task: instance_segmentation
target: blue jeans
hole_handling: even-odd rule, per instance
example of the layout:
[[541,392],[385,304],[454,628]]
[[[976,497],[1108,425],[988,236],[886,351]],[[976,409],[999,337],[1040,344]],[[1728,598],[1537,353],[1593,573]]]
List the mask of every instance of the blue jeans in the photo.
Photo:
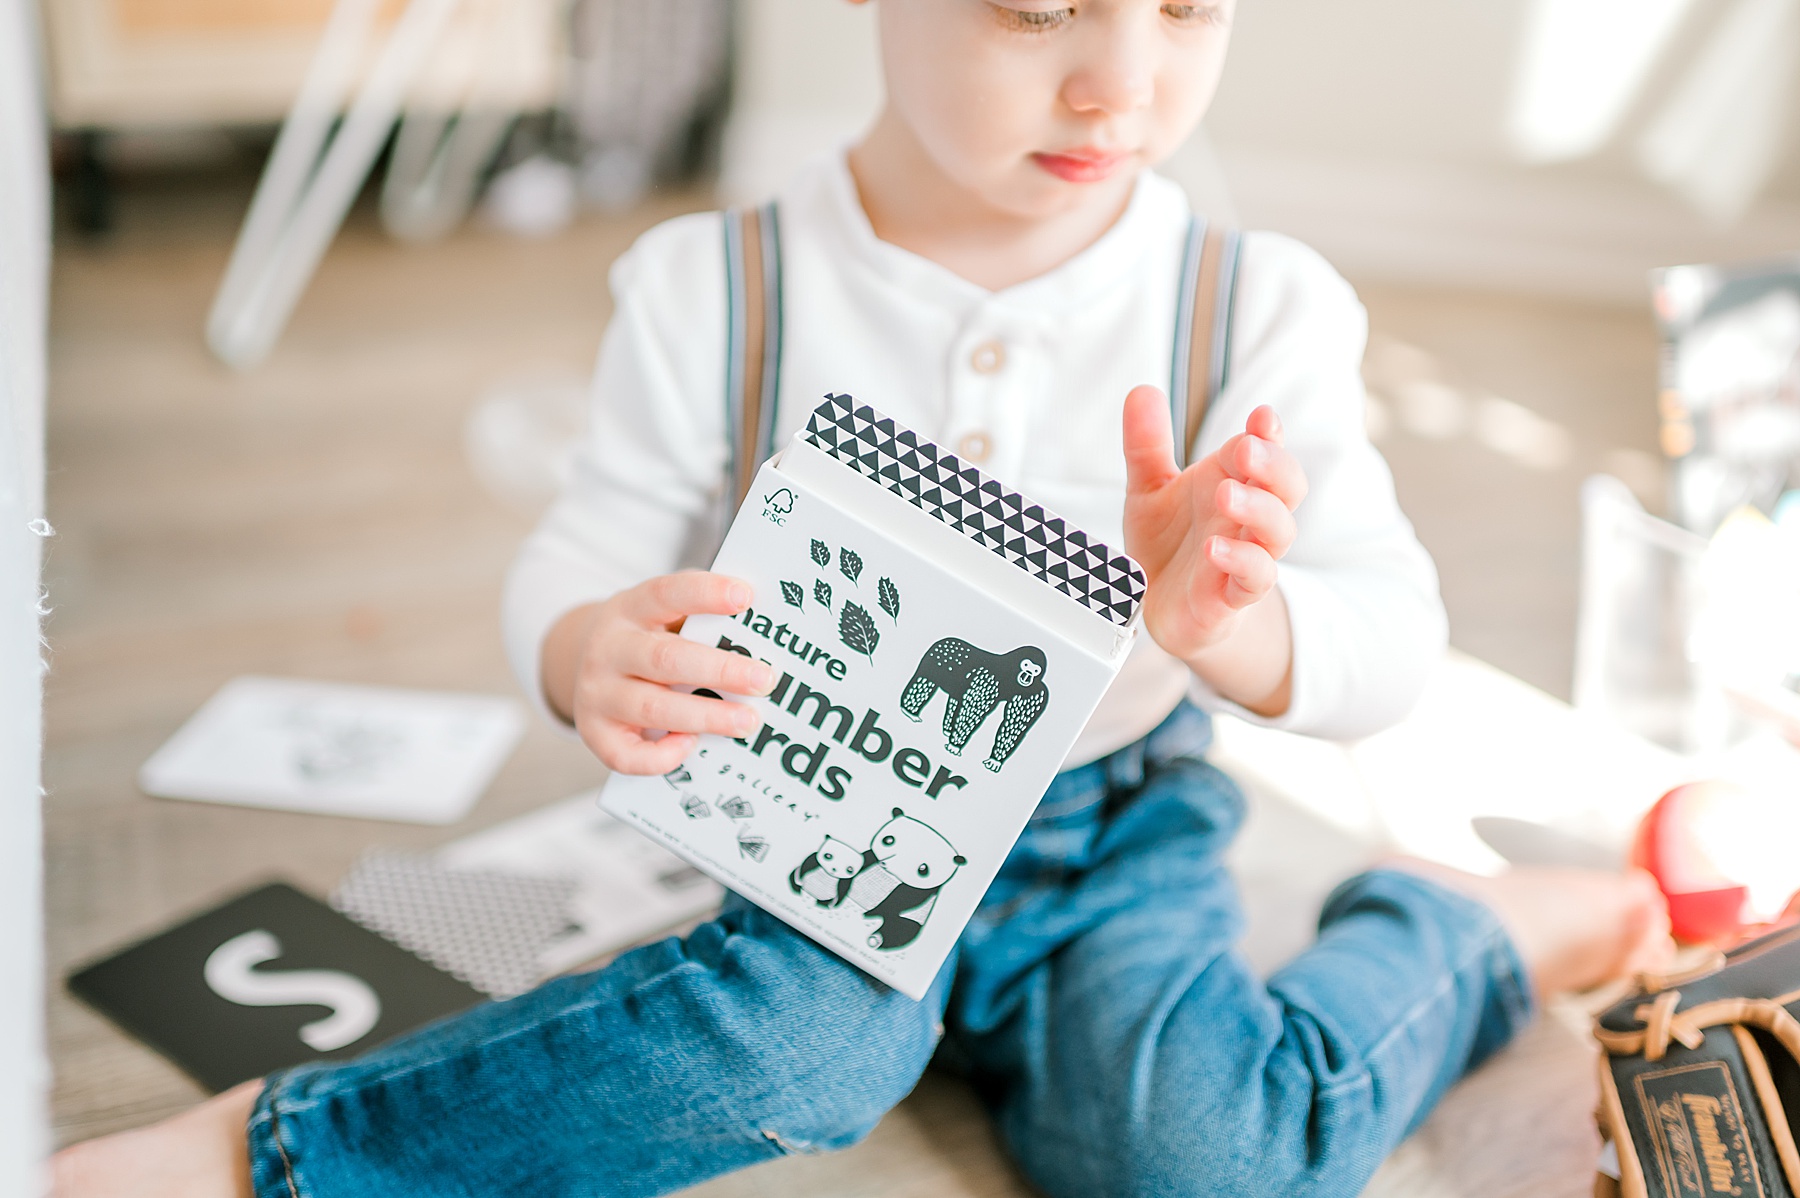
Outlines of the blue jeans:
[[1264,983],[1235,950],[1243,919],[1222,856],[1242,821],[1244,800],[1229,779],[1203,760],[1211,725],[1185,706],[1142,742],[1058,776],[927,998],[917,1003],[874,981],[758,909],[738,900],[690,935],[634,950],[604,968],[448,1019],[351,1062],[301,1066],[270,1078],[248,1125],[257,1198],[657,1196],[785,1153],[847,1147],[909,1092],[934,1054],[974,1079],[1025,1174],[1049,1196],[1353,1195],[1456,1078],[1505,1043],[1531,1015],[1530,987],[1513,947],[1486,908],[1412,875],[1378,870],[1345,883],[1324,907],[1317,944]]

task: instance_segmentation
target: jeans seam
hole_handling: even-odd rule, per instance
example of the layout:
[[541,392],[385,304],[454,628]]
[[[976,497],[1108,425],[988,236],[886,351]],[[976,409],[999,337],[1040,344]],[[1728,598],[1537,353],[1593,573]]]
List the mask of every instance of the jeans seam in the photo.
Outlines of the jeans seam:
[[269,1107],[269,1136],[282,1163],[284,1178],[291,1198],[301,1198],[295,1177],[291,1160],[282,1138],[279,1113],[275,1109],[276,1096],[271,1096]]

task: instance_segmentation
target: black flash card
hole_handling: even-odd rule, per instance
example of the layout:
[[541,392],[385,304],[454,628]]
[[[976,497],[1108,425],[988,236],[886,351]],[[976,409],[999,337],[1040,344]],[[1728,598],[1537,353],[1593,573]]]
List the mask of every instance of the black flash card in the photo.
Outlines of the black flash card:
[[214,1092],[299,1062],[355,1056],[403,1032],[484,1001],[479,992],[285,883],[265,884],[69,976],[70,990],[160,1051]]

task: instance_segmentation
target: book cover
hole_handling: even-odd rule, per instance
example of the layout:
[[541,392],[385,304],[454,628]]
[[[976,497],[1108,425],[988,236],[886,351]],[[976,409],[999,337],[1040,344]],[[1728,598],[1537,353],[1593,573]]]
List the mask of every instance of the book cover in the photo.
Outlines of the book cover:
[[901,992],[921,998],[1131,647],[1145,583],[1136,563],[874,410],[835,395],[815,410],[805,430],[761,469],[720,550],[713,569],[751,583],[756,601],[737,617],[690,617],[683,636],[767,661],[779,674],[771,696],[749,700],[766,722],[746,739],[705,737],[679,768],[662,777],[613,776],[601,804],[711,876]]

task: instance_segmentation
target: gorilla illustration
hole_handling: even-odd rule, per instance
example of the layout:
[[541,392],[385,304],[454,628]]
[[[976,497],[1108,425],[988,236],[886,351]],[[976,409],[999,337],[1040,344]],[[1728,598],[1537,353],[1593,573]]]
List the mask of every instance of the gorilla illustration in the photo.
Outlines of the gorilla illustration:
[[900,700],[906,716],[918,722],[924,709],[941,688],[948,696],[942,728],[950,753],[960,755],[978,729],[1000,705],[1005,709],[988,758],[982,764],[991,771],[998,772],[1048,705],[1049,694],[1044,682],[1046,655],[1037,646],[1023,646],[1003,655],[990,653],[955,637],[940,639],[924,653]]

